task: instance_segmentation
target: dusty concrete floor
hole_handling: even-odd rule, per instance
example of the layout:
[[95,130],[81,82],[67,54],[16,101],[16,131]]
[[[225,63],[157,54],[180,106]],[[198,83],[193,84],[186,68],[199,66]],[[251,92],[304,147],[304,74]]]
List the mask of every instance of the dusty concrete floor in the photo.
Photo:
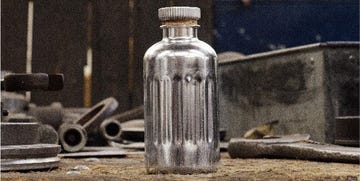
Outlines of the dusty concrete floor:
[[[215,173],[209,174],[185,175],[177,175],[173,174],[163,175],[148,175],[145,173],[143,155],[133,155],[123,158],[111,158],[101,159],[97,162],[89,162],[84,159],[62,159],[59,168],[51,171],[36,171],[24,173],[18,172],[9,172],[1,173],[1,180],[358,180],[360,177],[360,165],[356,164],[329,163],[297,160],[275,159],[230,159],[227,153],[222,153],[222,158],[219,166],[219,170]],[[85,165],[91,169],[83,170],[77,175],[67,175],[66,173],[78,165]]]

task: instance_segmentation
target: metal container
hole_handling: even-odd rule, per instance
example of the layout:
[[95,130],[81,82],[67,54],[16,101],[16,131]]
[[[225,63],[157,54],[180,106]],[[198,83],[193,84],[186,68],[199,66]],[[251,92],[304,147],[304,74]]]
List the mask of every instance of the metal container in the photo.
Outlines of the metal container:
[[221,125],[227,128],[227,136],[232,137],[241,137],[248,130],[258,125],[271,120],[279,120],[279,124],[275,128],[275,134],[281,134],[306,133],[310,134],[313,140],[330,143],[334,143],[335,133],[335,118],[339,116],[359,116],[359,42],[328,42],[297,47],[252,55],[242,58],[219,62],[219,106]]
[[217,95],[216,76],[217,64],[215,51],[207,44],[201,41],[197,37],[197,21],[200,17],[200,9],[192,7],[170,7],[159,9],[159,17],[163,24],[161,27],[163,30],[163,39],[148,49],[144,57],[144,84],[145,90],[144,94],[145,108],[145,157],[147,173],[178,173],[183,174],[201,172],[210,172],[216,170],[216,164],[219,160],[219,139],[217,109]]

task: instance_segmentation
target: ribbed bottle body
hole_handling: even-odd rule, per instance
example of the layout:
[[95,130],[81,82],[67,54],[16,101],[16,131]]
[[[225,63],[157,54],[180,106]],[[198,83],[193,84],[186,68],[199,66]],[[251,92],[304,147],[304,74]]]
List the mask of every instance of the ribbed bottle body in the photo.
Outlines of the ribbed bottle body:
[[144,58],[144,84],[145,90],[144,94],[145,112],[145,158],[147,171],[150,173],[186,173],[207,172],[216,171],[216,164],[219,159],[219,140],[217,106],[216,72],[217,66],[216,55],[210,46],[196,39],[190,41],[174,42],[162,41],[149,49]]

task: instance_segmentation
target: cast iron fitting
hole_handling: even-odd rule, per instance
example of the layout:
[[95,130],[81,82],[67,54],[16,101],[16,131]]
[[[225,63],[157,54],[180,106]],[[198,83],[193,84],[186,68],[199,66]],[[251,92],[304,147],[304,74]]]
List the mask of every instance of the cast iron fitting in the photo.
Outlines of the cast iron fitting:
[[71,124],[65,123],[61,125],[58,131],[59,137],[60,142],[63,148],[66,152],[76,152],[81,150],[85,147],[87,140],[87,133],[81,125],[75,124]]
[[122,139],[120,139],[121,131],[121,127],[120,123],[116,120],[112,119],[105,119],[101,124],[99,128],[100,133],[103,137],[104,138],[110,141],[118,141]]

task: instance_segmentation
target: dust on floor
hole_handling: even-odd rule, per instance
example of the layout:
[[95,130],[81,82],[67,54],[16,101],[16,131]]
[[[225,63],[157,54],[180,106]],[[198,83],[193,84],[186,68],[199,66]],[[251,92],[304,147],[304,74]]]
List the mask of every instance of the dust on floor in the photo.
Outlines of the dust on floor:
[[[219,170],[215,173],[207,174],[185,175],[169,174],[149,175],[145,172],[143,155],[133,155],[123,158],[104,158],[100,159],[96,162],[90,162],[85,159],[61,159],[60,168],[48,171],[14,172],[7,172],[1,173],[1,180],[107,180],[196,180],[290,180],[358,180],[360,176],[360,164],[330,163],[298,160],[278,159],[230,159],[226,153],[223,153],[219,166]],[[80,171],[80,174],[66,174],[78,165],[85,165],[90,169]]]

